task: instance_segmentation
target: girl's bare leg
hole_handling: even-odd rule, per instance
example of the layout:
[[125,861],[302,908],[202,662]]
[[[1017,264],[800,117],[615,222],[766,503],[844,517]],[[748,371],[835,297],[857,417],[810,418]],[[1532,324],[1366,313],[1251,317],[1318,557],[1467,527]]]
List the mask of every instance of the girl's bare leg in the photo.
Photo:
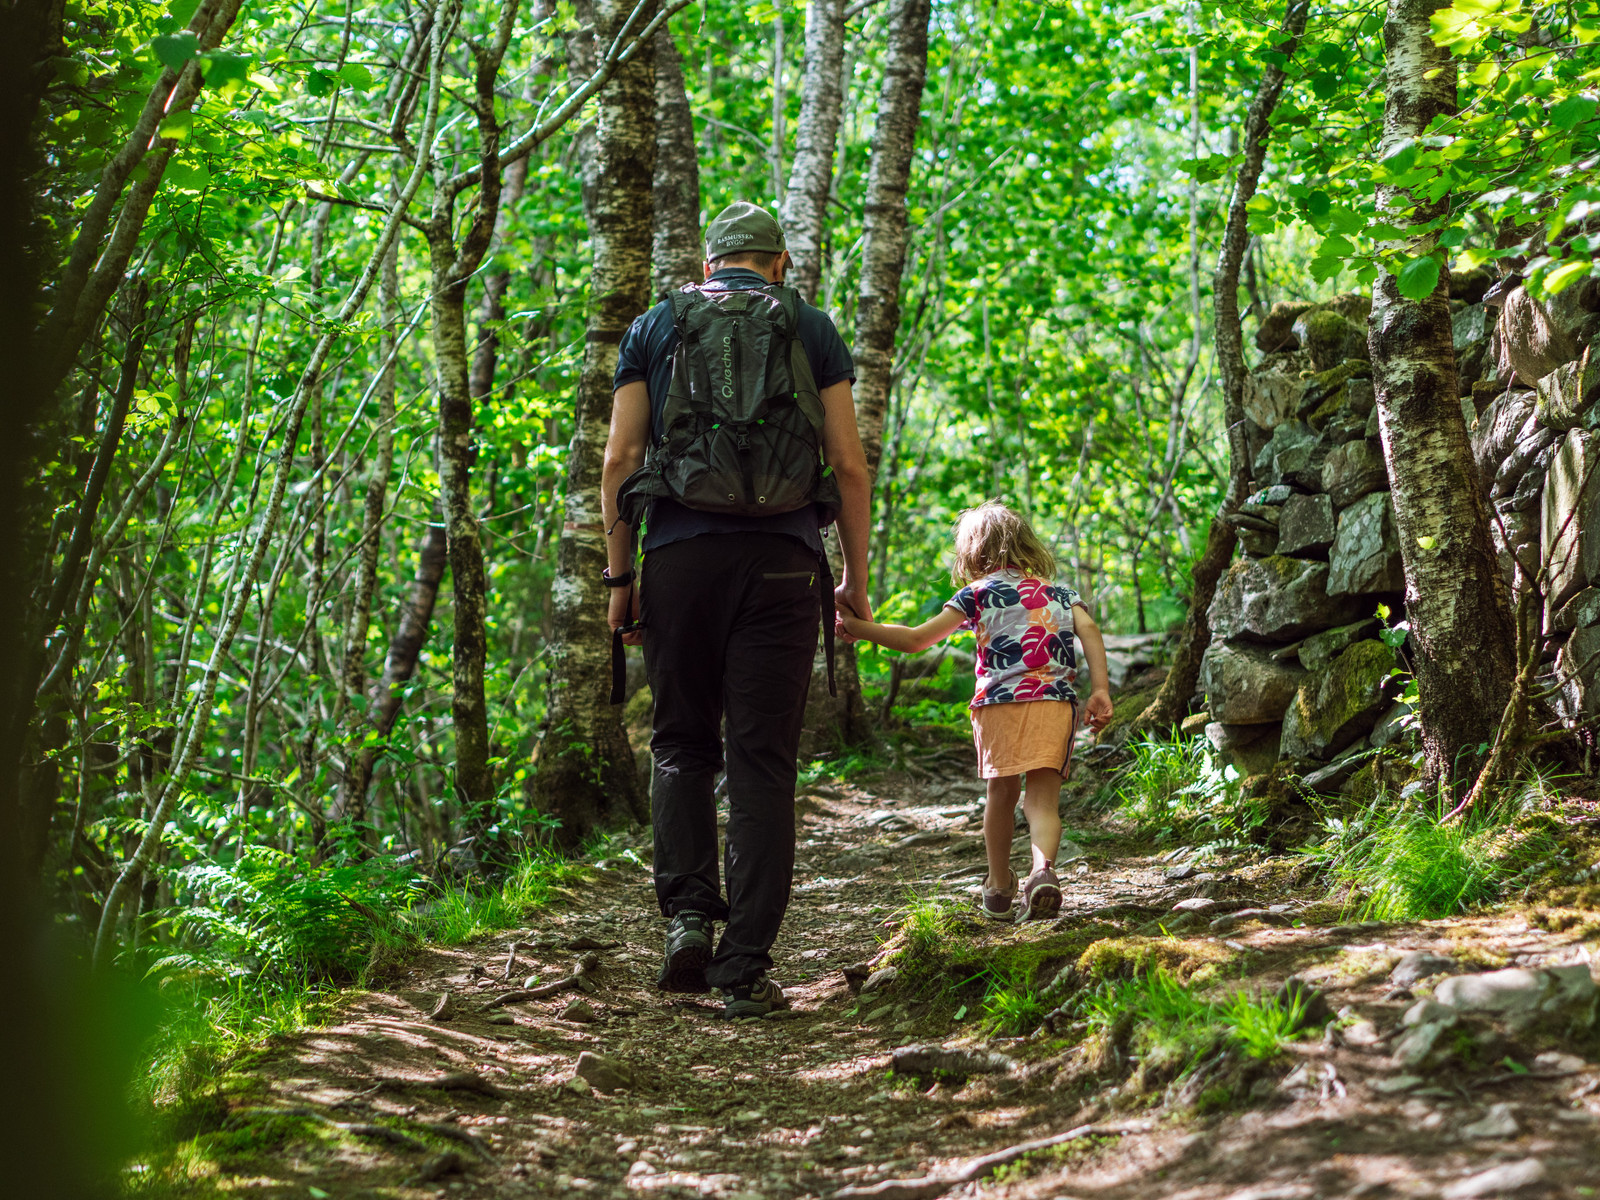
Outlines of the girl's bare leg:
[[[1031,870],[1037,871],[1046,866],[1053,866],[1060,847],[1062,828],[1059,815],[1059,793],[1063,778],[1056,769],[1047,767],[1027,771],[1023,805],[1029,826],[1032,859]],[[989,842],[989,820],[995,804],[993,783],[998,781],[991,781],[989,808],[986,812],[985,827],[986,842]],[[990,852],[991,872],[994,860],[992,848]]]
[[[989,873],[987,885],[994,889],[1003,889],[1011,884],[1010,849],[1015,830],[1014,810],[1021,793],[1022,776],[1009,776],[989,779],[983,826]],[[1057,821],[1057,837],[1059,840],[1059,821]]]

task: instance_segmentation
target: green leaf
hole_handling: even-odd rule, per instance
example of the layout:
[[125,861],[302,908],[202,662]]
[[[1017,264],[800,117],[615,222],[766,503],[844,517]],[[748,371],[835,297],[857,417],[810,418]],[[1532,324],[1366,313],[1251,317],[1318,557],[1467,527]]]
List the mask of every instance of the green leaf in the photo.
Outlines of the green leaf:
[[1335,233],[1324,239],[1317,252],[1317,257],[1344,258],[1352,254],[1354,249],[1352,243],[1346,238]]
[[1426,551],[1432,551],[1437,545],[1437,539],[1430,535],[1421,535],[1416,538],[1417,543],[1420,548]]
[[328,1200],[331,1194],[313,1185],[308,1185],[308,1191],[313,1200]]
[[193,114],[187,111],[167,115],[162,121],[159,128],[159,136],[177,141],[188,141],[193,129]]
[[1545,276],[1543,282],[1543,290],[1546,295],[1554,295],[1564,290],[1573,283],[1590,273],[1592,264],[1587,260],[1576,260],[1564,263]]
[[1325,191],[1315,190],[1307,198],[1307,208],[1312,217],[1319,218],[1328,215],[1332,207],[1332,200]]
[[314,97],[322,97],[327,95],[333,90],[335,79],[333,75],[318,68],[312,68],[307,75],[306,89]]
[[1337,93],[1339,85],[1339,78],[1331,74],[1321,74],[1312,80],[1312,92],[1319,100],[1329,100]]
[[374,79],[371,72],[364,66],[357,64],[347,64],[339,69],[338,76],[346,85],[361,91],[370,90],[374,84]]
[[1550,110],[1549,117],[1551,124],[1562,130],[1570,130],[1594,116],[1597,108],[1596,99],[1581,95],[1575,95],[1567,98]]
[[252,60],[246,56],[218,51],[205,56],[203,67],[206,86],[214,88],[223,88],[232,85],[241,85],[248,80]]
[[175,72],[181,71],[188,61],[193,58],[198,46],[198,39],[193,32],[183,31],[175,34],[158,36],[152,40],[152,50],[159,62]]
[[167,12],[180,27],[188,25],[199,5],[199,0],[172,0],[168,5]]
[[1399,290],[1403,297],[1414,302],[1423,300],[1432,294],[1438,283],[1440,275],[1440,265],[1437,259],[1430,255],[1409,260],[1398,272],[1397,279]]

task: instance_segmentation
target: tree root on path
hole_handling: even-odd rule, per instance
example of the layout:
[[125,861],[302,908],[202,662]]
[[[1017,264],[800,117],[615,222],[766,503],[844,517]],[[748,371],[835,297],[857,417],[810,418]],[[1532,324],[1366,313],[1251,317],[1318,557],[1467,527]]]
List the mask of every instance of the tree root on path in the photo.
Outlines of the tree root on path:
[[394,1077],[387,1077],[378,1081],[366,1094],[386,1088],[401,1090],[412,1089],[434,1089],[450,1091],[466,1091],[492,1098],[505,1098],[508,1094],[494,1083],[478,1075],[468,1072],[451,1072],[439,1077],[424,1079],[409,1079]]
[[501,1006],[547,997],[569,989],[578,987],[582,978],[599,968],[600,961],[594,953],[586,953],[579,960],[575,970],[570,976],[533,988],[519,989],[504,993],[485,1002],[481,1007],[481,1011],[488,1011]]
[[1149,1131],[1151,1123],[1109,1125],[1085,1124],[1056,1135],[1023,1143],[973,1159],[951,1170],[915,1179],[889,1179],[872,1185],[843,1187],[833,1192],[833,1200],[930,1200],[959,1185],[983,1178],[997,1168],[1036,1151],[1092,1136],[1124,1135]]
[[417,1139],[393,1127],[369,1123],[338,1121],[302,1104],[283,1107],[266,1106],[236,1110],[239,1115],[282,1115],[303,1117],[350,1135],[387,1142],[403,1148],[425,1153],[429,1147]]

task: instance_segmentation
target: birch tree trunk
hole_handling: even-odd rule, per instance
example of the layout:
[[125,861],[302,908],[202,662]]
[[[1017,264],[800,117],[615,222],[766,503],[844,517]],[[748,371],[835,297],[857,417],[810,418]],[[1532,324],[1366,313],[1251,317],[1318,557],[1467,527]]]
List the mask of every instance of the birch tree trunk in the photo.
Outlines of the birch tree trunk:
[[[584,198],[592,250],[591,300],[564,495],[565,516],[557,555],[546,715],[530,791],[535,806],[560,820],[558,839],[568,847],[578,846],[595,829],[647,819],[648,809],[618,708],[609,704],[611,640],[602,572],[607,564],[599,494],[603,457],[612,409],[612,383],[621,339],[634,318],[648,307],[653,229],[653,180],[655,152],[655,69],[652,56],[644,52],[619,69],[599,98],[597,133],[588,146]],[[595,6],[595,44],[608,45],[631,9],[626,0],[600,0]]]
[[[1213,518],[1204,549],[1192,572],[1193,588],[1189,609],[1168,676],[1149,707],[1130,728],[1130,732],[1163,733],[1183,720],[1198,682],[1202,657],[1211,637],[1208,612],[1219,580],[1231,561],[1237,540],[1236,530],[1225,519],[1245,500],[1251,463],[1244,437],[1243,391],[1246,371],[1238,293],[1241,266],[1249,241],[1246,206],[1255,194],[1266,156],[1271,116],[1279,100],[1286,79],[1284,68],[1271,64],[1264,70],[1261,86],[1247,111],[1244,135],[1244,156],[1230,199],[1213,289],[1215,351],[1222,383],[1229,448],[1229,485],[1219,512]],[[1282,31],[1286,38],[1276,49],[1291,59],[1307,23],[1309,0],[1289,0]]]
[[685,86],[681,57],[669,27],[664,25],[655,37],[656,154],[653,183],[654,221],[651,300],[690,282],[701,282],[704,256],[700,219],[700,183],[691,109]]
[[885,414],[893,382],[896,337],[900,321],[900,287],[907,254],[908,220],[906,201],[926,75],[930,0],[894,0],[887,33],[885,72],[877,110],[865,196],[864,242],[854,350],[858,381],[854,392],[859,426],[870,475],[875,479],[881,455]]
[[843,0],[812,0],[808,6],[801,108],[796,127],[796,148],[782,212],[782,223],[793,264],[785,280],[808,302],[816,303],[821,281],[827,201],[830,193],[843,95],[842,73],[845,29]]
[[[1418,302],[1402,297],[1395,275],[1384,273],[1378,281],[1368,328],[1381,437],[1389,472],[1406,583],[1406,606],[1413,639],[1427,777],[1434,783],[1449,783],[1476,767],[1478,745],[1491,741],[1515,674],[1515,635],[1507,592],[1489,536],[1489,519],[1479,486],[1458,395],[1446,267],[1431,294]],[[1440,0],[1389,0],[1384,28],[1386,93],[1380,157],[1425,134],[1436,116],[1456,112],[1456,65],[1449,51],[1434,45],[1429,21]],[[1403,229],[1432,221],[1449,209],[1448,196],[1432,202],[1393,185],[1378,185],[1379,218]],[[1409,257],[1435,253],[1434,235],[1424,233],[1399,244]]]

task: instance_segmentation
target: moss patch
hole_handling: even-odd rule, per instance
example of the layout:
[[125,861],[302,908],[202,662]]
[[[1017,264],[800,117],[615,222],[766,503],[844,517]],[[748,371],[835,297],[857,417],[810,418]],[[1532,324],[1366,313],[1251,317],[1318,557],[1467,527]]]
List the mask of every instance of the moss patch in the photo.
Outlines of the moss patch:
[[1158,967],[1168,970],[1182,983],[1205,982],[1232,956],[1213,942],[1193,942],[1171,937],[1148,937],[1135,935],[1100,939],[1086,948],[1077,960],[1076,967],[1081,977],[1091,981],[1134,978]]

